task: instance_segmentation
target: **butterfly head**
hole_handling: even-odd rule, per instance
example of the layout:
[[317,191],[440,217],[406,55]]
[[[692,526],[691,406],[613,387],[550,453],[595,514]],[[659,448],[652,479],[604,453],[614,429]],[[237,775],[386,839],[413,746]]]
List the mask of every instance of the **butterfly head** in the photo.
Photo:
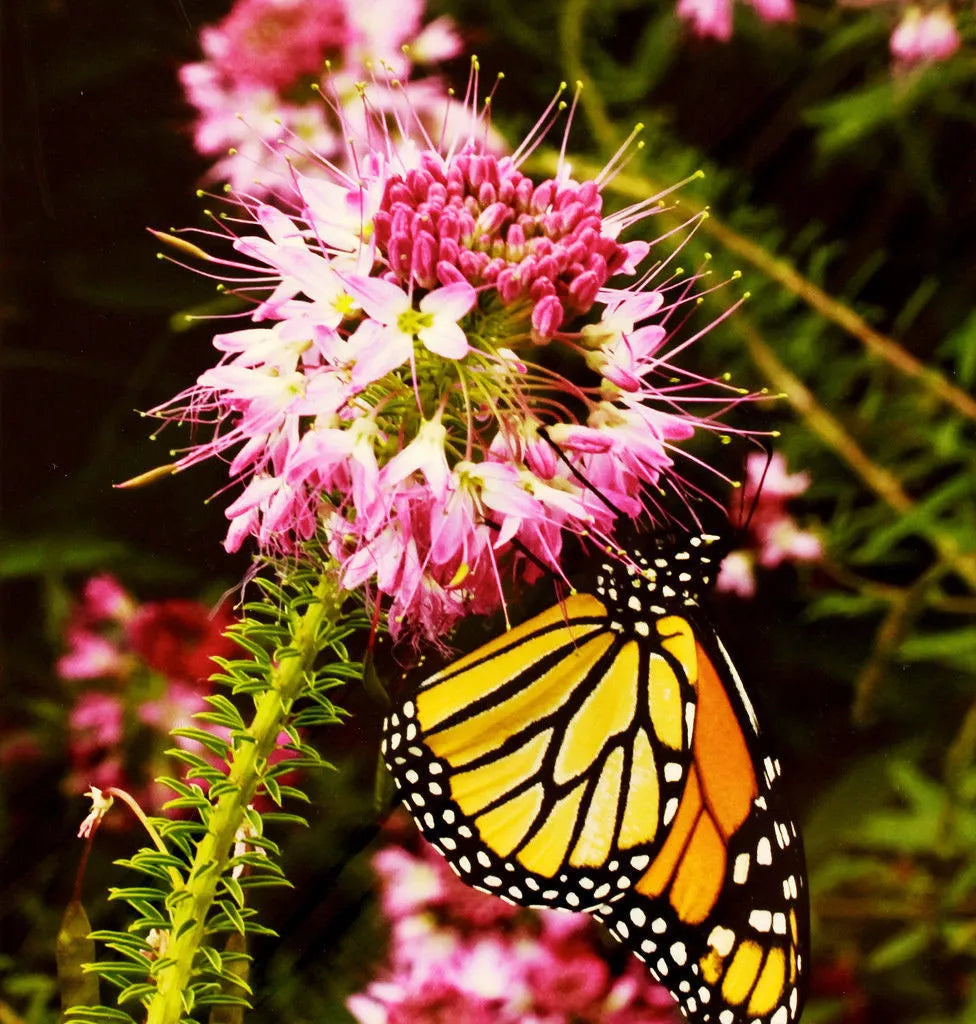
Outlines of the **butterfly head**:
[[630,549],[623,549],[608,555],[597,564],[593,589],[614,613],[614,617],[642,619],[649,615],[663,615],[682,611],[698,605],[700,596],[712,587],[727,546],[722,538],[714,534],[657,534],[647,538]]

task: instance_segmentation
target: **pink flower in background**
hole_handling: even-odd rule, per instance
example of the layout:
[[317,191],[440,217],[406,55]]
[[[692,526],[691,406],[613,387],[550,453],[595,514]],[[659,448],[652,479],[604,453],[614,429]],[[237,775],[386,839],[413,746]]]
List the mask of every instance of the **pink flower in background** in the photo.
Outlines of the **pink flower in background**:
[[796,14],[793,0],[747,0],[759,15],[762,20],[768,22],[786,22],[795,20]]
[[[676,11],[677,16],[688,24],[694,34],[700,38],[712,38],[725,42],[729,41],[733,34],[733,0],[678,0]],[[749,4],[764,22],[781,22],[794,21],[796,14],[793,0],[748,0]]]
[[599,928],[586,914],[526,911],[461,884],[443,859],[425,846],[417,854],[391,844],[377,854],[373,862],[380,879],[380,901],[392,927],[387,971],[346,1001],[350,1011],[360,1024],[385,1024],[394,1020],[406,1024],[457,1024],[457,1019],[497,1024],[677,1024],[671,995],[627,956],[619,973],[602,958]]
[[724,42],[730,40],[733,32],[732,13],[732,0],[679,0],[676,11],[678,17],[688,23],[695,35],[701,38],[714,38]]
[[675,356],[709,329],[707,322],[693,337],[678,337],[694,304],[698,275],[665,277],[667,263],[648,241],[619,241],[661,207],[655,196],[609,216],[602,211],[601,176],[578,182],[564,162],[548,180],[527,176],[521,162],[548,129],[559,95],[513,157],[498,157],[487,144],[479,112],[475,62],[462,129],[434,144],[404,146],[382,115],[392,90],[379,82],[365,92],[365,107],[379,112],[360,135],[348,124],[356,177],[323,164],[315,176],[291,169],[292,184],[270,201],[234,194],[225,227],[230,255],[211,255],[182,240],[160,234],[219,269],[248,305],[240,326],[216,336],[220,362],[156,414],[198,426],[205,439],[183,453],[180,469],[215,455],[229,461],[230,476],[241,489],[228,508],[228,550],[253,537],[265,557],[293,556],[307,545],[316,545],[337,562],[343,587],[365,587],[368,601],[381,603],[392,633],[442,643],[459,616],[495,610],[504,599],[503,581],[535,578],[543,565],[557,574],[565,535],[610,538],[615,514],[581,482],[545,438],[546,429],[575,468],[631,515],[645,507],[644,489],[682,482],[674,462],[696,431],[721,429],[713,410],[744,400],[738,390],[682,371]]
[[[83,589],[82,598],[73,609],[65,628],[66,653],[58,661],[59,675],[72,683],[67,723],[68,756],[72,765],[64,786],[71,792],[79,792],[92,783],[102,788],[117,786],[134,792],[145,805],[157,811],[173,794],[153,781],[155,775],[182,774],[182,768],[163,753],[173,744],[170,729],[195,725],[193,715],[208,708],[204,696],[211,691],[207,679],[214,670],[213,656],[230,657],[237,648],[223,635],[233,618],[225,609],[212,613],[201,603],[178,599],[140,605],[109,575],[90,579]],[[209,757],[198,744],[180,738],[175,743]]]
[[765,568],[774,568],[786,562],[816,562],[823,557],[822,543],[816,534],[800,528],[787,509],[787,501],[807,491],[810,481],[807,473],[789,474],[785,458],[776,452],[768,462],[765,455],[756,452],[747,458],[745,483],[740,505],[752,513],[747,528],[749,546],[729,553],[723,562],[716,584],[718,590],[736,594],[741,597],[752,597],[755,592],[754,568],[757,564]]
[[952,11],[945,5],[926,12],[915,6],[910,6],[905,13],[890,37],[890,48],[893,56],[900,65],[909,66],[929,61],[942,61],[953,55],[961,46],[961,39]]
[[[343,140],[349,123],[360,123],[362,102],[356,83],[373,80],[377,75],[406,80],[413,62],[426,63],[450,59],[460,52],[461,42],[450,20],[442,17],[422,28],[423,3],[412,0],[392,4],[387,0],[238,0],[222,21],[201,30],[200,43],[204,60],[183,66],[179,74],[189,103],[198,110],[193,139],[200,154],[220,157],[208,176],[213,180],[228,179],[235,189],[260,194],[286,186],[291,178],[285,164],[275,165],[278,147],[285,147],[298,166],[314,166],[316,160],[344,155]],[[433,130],[453,102],[437,81],[412,83],[405,88],[412,114],[423,118]],[[329,102],[311,90],[313,85],[328,86]],[[399,101],[390,108],[407,112]]]

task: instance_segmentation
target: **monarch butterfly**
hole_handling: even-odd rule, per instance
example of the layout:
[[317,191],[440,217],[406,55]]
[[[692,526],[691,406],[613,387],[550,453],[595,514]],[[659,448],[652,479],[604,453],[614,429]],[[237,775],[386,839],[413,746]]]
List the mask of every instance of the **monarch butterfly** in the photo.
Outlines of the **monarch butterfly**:
[[804,996],[808,922],[804,861],[798,829],[781,807],[779,763],[764,751],[754,708],[732,663],[698,603],[721,562],[717,536],[653,537],[642,555],[602,558],[585,588],[432,676],[385,722],[382,750],[400,796],[424,834],[465,882],[519,905],[588,911],[607,925],[672,993],[686,1017],[702,1024],[790,1024],[799,1018]]

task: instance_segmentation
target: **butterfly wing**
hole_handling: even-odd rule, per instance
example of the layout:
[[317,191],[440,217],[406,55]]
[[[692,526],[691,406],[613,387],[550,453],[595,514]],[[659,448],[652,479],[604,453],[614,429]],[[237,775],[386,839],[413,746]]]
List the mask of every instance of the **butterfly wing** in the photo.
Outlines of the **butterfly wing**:
[[654,862],[631,889],[595,913],[647,965],[656,978],[668,987],[689,1019],[702,1024],[789,1024],[799,1018],[805,994],[805,963],[808,941],[808,913],[803,852],[796,826],[782,807],[779,762],[763,754],[755,714],[739,678],[719,639],[707,628],[698,633],[710,641],[697,643],[697,717],[688,782],[668,838]]
[[690,757],[695,701],[694,685],[685,668],[695,648],[690,623],[675,616],[664,631],[649,627],[642,599],[650,585],[646,578],[609,560],[596,580],[601,595],[577,594],[486,645],[422,683],[416,698],[386,720],[382,750],[401,798],[425,835],[466,883],[521,904],[579,910],[594,908],[635,882],[662,847],[684,791]]

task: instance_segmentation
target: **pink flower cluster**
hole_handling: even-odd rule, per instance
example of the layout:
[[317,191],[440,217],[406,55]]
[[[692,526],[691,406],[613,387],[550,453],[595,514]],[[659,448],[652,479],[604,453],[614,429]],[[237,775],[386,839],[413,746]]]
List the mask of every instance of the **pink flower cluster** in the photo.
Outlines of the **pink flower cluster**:
[[399,148],[380,118],[362,140],[355,178],[333,166],[329,178],[293,172],[293,187],[266,202],[239,194],[213,234],[231,243],[233,256],[214,256],[181,237],[160,236],[211,266],[247,304],[245,325],[215,336],[220,362],[156,414],[195,425],[206,437],[180,456],[177,470],[209,457],[228,458],[230,478],[244,487],[227,509],[229,551],[251,536],[269,559],[316,547],[337,562],[345,588],[360,588],[384,602],[391,629],[440,641],[460,615],[497,609],[508,581],[546,568],[557,573],[564,533],[592,536],[606,543],[615,516],[596,491],[632,517],[655,502],[645,489],[681,485],[673,457],[698,428],[717,429],[720,415],[744,397],[738,390],[682,370],[673,359],[713,325],[687,329],[698,296],[700,275],[670,270],[673,252],[656,253],[643,274],[638,268],[653,246],[619,237],[661,207],[657,196],[610,216],[603,212],[600,179],[579,182],[564,162],[550,180],[532,180],[520,166],[556,111],[556,100],[514,158],[487,152],[481,127],[425,149]]
[[[286,147],[292,160],[307,165],[318,158],[332,158],[344,152],[345,122],[361,123],[364,104],[356,83],[377,76],[406,79],[413,61],[424,63],[452,58],[460,51],[461,43],[449,19],[443,16],[421,29],[424,0],[238,0],[223,21],[203,29],[199,37],[205,60],[183,66],[179,74],[189,103],[198,111],[193,140],[200,154],[220,157],[210,174],[211,180],[228,180],[235,188],[260,194],[288,180],[275,156],[277,148]],[[406,93],[413,110],[430,121],[444,112],[446,92],[435,79],[410,83]],[[311,89],[327,81],[337,104],[334,109]],[[403,109],[398,101],[390,109]]]
[[[952,8],[947,4],[925,7],[899,0],[839,0],[840,4],[855,7],[889,4],[899,12],[898,21],[890,36],[890,49],[897,69],[902,70],[921,64],[946,60],[959,50],[962,40]],[[713,38],[727,43],[733,35],[733,0],[678,0],[675,14],[691,28],[694,35],[700,38]],[[796,12],[793,0],[746,0],[765,23],[795,21]]]
[[748,528],[749,547],[732,551],[724,560],[716,584],[718,590],[737,594],[742,597],[752,597],[755,592],[755,565],[773,569],[785,562],[816,562],[822,558],[823,550],[820,538],[814,533],[801,529],[787,510],[788,501],[806,491],[810,481],[807,473],[788,474],[785,458],[777,452],[769,461],[762,453],[754,453],[747,458],[744,491],[741,498],[741,507],[752,510]]
[[[725,42],[731,39],[733,32],[733,0],[679,0],[676,9],[677,16],[688,24],[695,35],[701,38],[713,38]],[[796,18],[793,0],[747,0],[764,22],[781,22],[792,21]]]
[[961,38],[951,9],[944,5],[928,10],[912,5],[907,8],[890,38],[890,49],[897,66],[905,68],[924,63],[942,61],[953,55],[961,46]]
[[[204,605],[184,599],[139,604],[109,575],[89,579],[65,629],[65,651],[57,665],[60,677],[73,684],[68,719],[68,749],[72,768],[65,785],[73,794],[93,785],[103,789],[113,786],[135,791],[143,803],[157,810],[172,794],[152,780],[158,774],[181,774],[180,767],[163,753],[173,741],[167,735],[172,728],[193,726],[193,715],[208,708],[203,698],[210,690],[206,679],[214,669],[211,656],[231,657],[235,648],[223,634],[232,619],[225,611],[211,615]],[[176,739],[177,744],[197,750],[188,740]]]
[[526,911],[464,886],[450,871],[445,862],[426,846],[418,855],[392,844],[378,853],[373,862],[380,877],[382,907],[390,922],[389,970],[347,1001],[348,1008],[360,1024],[484,1024],[670,1024],[676,1021],[673,999],[632,957],[622,958],[620,970],[613,970],[601,954],[600,931],[587,915]]

